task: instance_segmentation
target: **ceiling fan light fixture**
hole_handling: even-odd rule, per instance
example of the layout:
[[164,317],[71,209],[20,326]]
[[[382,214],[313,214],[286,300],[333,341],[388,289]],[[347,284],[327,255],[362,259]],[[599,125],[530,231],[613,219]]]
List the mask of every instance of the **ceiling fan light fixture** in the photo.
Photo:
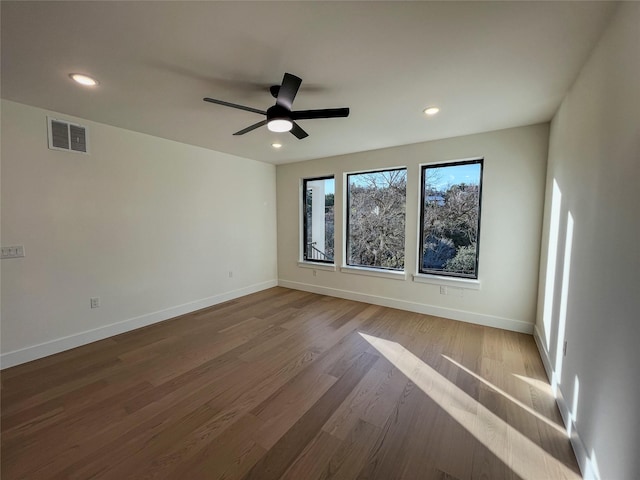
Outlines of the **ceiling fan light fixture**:
[[286,119],[279,118],[277,119],[272,119],[267,122],[267,127],[270,131],[279,133],[282,132],[286,132],[290,131],[293,127],[293,121]]

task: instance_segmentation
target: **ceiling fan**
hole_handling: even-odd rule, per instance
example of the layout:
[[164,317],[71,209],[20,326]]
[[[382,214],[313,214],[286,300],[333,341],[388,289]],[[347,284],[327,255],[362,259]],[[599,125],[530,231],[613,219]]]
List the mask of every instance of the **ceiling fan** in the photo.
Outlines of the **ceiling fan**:
[[310,110],[291,111],[292,105],[302,81],[299,77],[289,73],[285,73],[281,85],[270,86],[270,93],[276,100],[276,104],[265,111],[250,107],[210,98],[203,98],[204,101],[265,115],[266,119],[252,125],[232,134],[235,135],[242,135],[265,125],[271,132],[290,132],[300,140],[309,135],[294,121],[298,120],[347,117],[349,113],[349,108],[342,108]]

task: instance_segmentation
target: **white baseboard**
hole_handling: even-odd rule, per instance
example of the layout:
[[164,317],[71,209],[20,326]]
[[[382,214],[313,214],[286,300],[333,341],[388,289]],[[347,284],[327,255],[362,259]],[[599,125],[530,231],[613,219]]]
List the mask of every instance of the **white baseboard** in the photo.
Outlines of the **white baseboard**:
[[388,307],[446,318],[455,320],[529,334],[533,334],[533,324],[527,322],[466,311],[446,308],[391,298],[332,288],[280,279],[278,284],[283,287],[315,293]]
[[268,281],[180,305],[159,311],[153,312],[93,329],[28,347],[0,354],[0,369],[4,369],[87,344],[182,315],[269,288],[277,286],[277,280]]
[[554,379],[554,375],[549,354],[547,350],[537,325],[536,325],[533,332],[533,336],[545,369],[549,383],[553,385]]
[[[596,465],[592,460],[571,416],[571,412],[568,404],[562,391],[561,384],[556,389],[555,395],[557,404],[566,429],[570,436],[570,441],[580,469],[584,480],[600,480],[600,476]],[[549,381],[552,385],[556,385],[556,374],[553,369],[549,353],[545,346],[541,335],[537,325],[534,329],[533,335]]]

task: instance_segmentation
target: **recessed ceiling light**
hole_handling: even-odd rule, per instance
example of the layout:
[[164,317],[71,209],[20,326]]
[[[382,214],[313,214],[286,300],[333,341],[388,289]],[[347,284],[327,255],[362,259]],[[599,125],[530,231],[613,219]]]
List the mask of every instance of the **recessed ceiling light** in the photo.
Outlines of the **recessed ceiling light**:
[[440,110],[438,107],[432,106],[427,108],[424,111],[425,114],[431,116],[437,114]]
[[282,144],[278,143],[272,143],[271,146],[276,149],[280,149],[282,146]]
[[83,74],[73,73],[68,76],[76,82],[84,86],[96,86],[99,82],[93,78]]

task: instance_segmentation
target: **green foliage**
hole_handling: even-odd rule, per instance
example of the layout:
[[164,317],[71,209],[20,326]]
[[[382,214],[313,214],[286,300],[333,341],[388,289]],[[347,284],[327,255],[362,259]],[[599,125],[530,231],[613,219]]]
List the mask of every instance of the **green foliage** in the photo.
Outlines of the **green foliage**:
[[456,255],[445,263],[444,271],[449,272],[463,274],[473,274],[476,266],[476,244],[466,246],[462,246],[457,250]]
[[[432,186],[426,186],[424,224],[423,267],[427,269],[445,271],[471,275],[475,274],[479,208],[479,186],[462,183],[448,186],[446,190],[440,191]],[[443,247],[450,246],[449,250]]]
[[332,207],[334,206],[334,202],[335,196],[333,193],[330,193],[325,195],[325,206],[328,207]]

